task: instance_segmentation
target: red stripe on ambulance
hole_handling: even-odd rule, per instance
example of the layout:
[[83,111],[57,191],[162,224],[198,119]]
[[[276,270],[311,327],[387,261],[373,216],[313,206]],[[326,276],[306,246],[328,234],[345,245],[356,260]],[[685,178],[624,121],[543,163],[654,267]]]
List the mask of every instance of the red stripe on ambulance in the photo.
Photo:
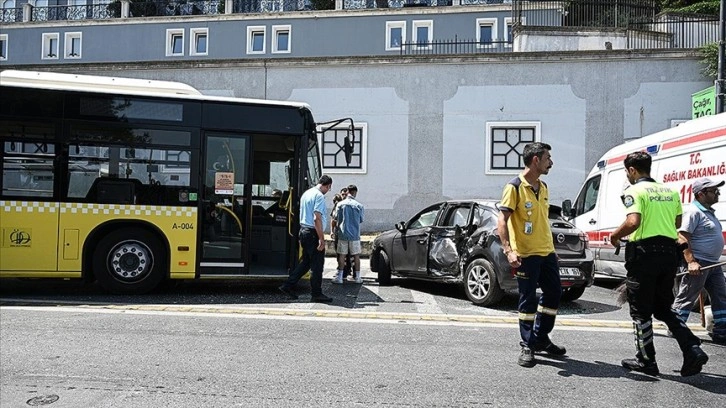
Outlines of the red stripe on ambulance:
[[[682,138],[672,141],[663,143],[661,151],[690,144],[699,142],[710,139],[726,136],[726,128],[725,128],[715,130]],[[628,154],[624,154],[613,158],[607,159],[607,165],[622,162]],[[645,151],[645,149],[641,149],[641,151]]]

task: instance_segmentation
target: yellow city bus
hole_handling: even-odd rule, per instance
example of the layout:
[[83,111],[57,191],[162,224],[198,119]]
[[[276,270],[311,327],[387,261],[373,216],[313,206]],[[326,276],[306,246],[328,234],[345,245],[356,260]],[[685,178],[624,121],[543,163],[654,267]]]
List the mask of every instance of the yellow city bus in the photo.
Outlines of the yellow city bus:
[[307,104],[203,95],[187,85],[171,82],[25,71],[4,71],[0,73],[0,160],[3,169],[0,184],[0,278],[80,278],[97,281],[111,293],[143,293],[152,290],[164,279],[242,278],[252,276],[285,278],[298,259],[297,214],[300,193],[316,183],[321,174],[315,122]]

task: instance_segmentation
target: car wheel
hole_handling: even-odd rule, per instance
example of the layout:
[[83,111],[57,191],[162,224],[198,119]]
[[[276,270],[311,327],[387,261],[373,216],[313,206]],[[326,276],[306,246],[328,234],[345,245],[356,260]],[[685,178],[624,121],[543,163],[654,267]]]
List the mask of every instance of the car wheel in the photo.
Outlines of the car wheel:
[[377,280],[378,280],[380,286],[391,286],[391,272],[390,261],[386,253],[382,249],[379,253],[378,276]]
[[573,301],[580,298],[586,289],[586,284],[581,286],[575,286],[564,288],[562,288],[562,292],[561,299],[563,301]]
[[483,306],[488,306],[497,303],[504,296],[504,291],[500,288],[496,274],[491,263],[484,259],[476,259],[469,264],[466,270],[464,282],[464,286],[467,297],[475,304]]
[[115,294],[139,294],[148,292],[157,287],[165,275],[165,254],[162,246],[158,239],[147,230],[135,228],[123,228],[110,232],[100,240],[93,254],[93,267],[95,276],[101,286],[106,290]]

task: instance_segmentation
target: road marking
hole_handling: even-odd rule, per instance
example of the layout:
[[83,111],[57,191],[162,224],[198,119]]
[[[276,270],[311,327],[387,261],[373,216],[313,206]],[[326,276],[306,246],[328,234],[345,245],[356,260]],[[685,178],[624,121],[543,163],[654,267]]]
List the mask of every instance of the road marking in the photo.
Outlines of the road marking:
[[433,315],[443,314],[443,311],[439,307],[437,303],[436,298],[432,295],[427,293],[411,290],[412,297],[415,303],[416,309],[418,313],[427,314],[435,314]]
[[[398,313],[357,311],[305,310],[295,310],[279,308],[220,307],[216,305],[112,305],[104,304],[49,307],[47,302],[35,302],[45,306],[33,306],[26,303],[22,306],[0,306],[0,310],[15,310],[76,313],[81,312],[90,313],[131,314],[167,316],[203,316],[231,318],[278,319],[301,320],[320,320],[344,322],[461,326],[486,327],[518,327],[518,318],[509,316],[488,316],[441,314]],[[571,330],[632,332],[632,322],[606,320],[559,318],[556,323],[558,329]],[[688,325],[695,334],[705,334],[705,329],[699,325]],[[666,326],[660,322],[653,322],[654,329],[665,332]]]

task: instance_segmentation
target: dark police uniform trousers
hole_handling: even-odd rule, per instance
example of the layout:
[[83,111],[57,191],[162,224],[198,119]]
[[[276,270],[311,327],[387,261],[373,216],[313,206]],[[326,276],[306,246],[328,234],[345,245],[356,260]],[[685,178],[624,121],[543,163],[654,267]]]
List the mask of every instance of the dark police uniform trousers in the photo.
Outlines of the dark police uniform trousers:
[[674,298],[673,287],[679,259],[676,241],[670,237],[656,236],[633,242],[629,242],[626,246],[625,257],[627,298],[630,306],[630,314],[633,320],[637,353],[637,358],[642,361],[655,361],[655,351],[653,339],[652,316],[663,321],[676,339],[682,352],[694,345],[700,345],[700,341],[683,322],[678,319],[677,315],[671,308]]

